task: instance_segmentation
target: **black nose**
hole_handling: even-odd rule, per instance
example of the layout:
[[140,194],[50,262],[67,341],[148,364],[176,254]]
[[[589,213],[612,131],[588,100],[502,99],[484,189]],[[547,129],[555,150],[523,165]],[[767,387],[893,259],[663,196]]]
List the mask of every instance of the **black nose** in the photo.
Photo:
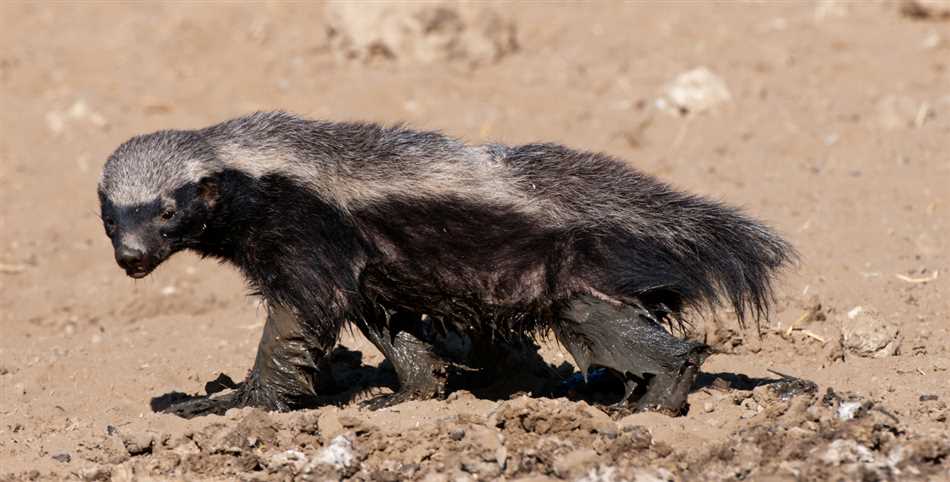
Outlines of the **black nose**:
[[141,250],[124,246],[116,248],[115,254],[116,260],[119,265],[126,270],[132,272],[144,271],[144,265],[145,253]]

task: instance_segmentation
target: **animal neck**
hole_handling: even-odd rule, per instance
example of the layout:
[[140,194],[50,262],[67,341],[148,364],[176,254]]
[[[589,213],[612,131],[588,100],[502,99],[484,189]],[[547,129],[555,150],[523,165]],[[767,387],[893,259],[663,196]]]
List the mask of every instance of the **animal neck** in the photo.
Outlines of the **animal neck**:
[[214,257],[234,263],[241,267],[246,264],[245,258],[254,251],[252,246],[255,233],[264,228],[267,218],[259,182],[246,174],[239,171],[226,170],[218,175],[219,196],[215,201],[212,211],[202,231],[195,249],[202,255]]

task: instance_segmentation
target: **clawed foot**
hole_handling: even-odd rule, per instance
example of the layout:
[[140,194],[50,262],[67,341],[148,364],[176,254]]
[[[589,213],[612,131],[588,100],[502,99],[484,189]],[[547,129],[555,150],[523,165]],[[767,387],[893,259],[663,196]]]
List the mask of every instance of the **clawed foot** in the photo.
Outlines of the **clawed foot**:
[[438,397],[438,391],[430,389],[424,390],[401,389],[393,394],[379,396],[360,402],[360,407],[370,410],[378,410],[414,400],[429,400]]
[[221,375],[215,380],[207,383],[205,387],[206,395],[191,395],[179,392],[172,392],[152,399],[150,405],[154,412],[171,414],[184,418],[191,418],[209,415],[223,415],[231,408],[257,407],[272,411],[286,411],[313,405],[314,399],[304,397],[293,399],[287,397],[281,398],[272,387],[262,387],[258,384],[246,382],[236,383],[225,375]]
[[635,409],[639,412],[659,412],[673,417],[686,414],[688,410],[687,396],[699,373],[699,364],[688,363],[682,368],[680,373],[655,375],[648,383],[646,393],[636,402]]
[[175,415],[185,419],[208,415],[223,415],[227,410],[244,406],[241,394],[242,387],[238,386],[237,390],[232,390],[226,393],[206,395],[189,395],[179,392],[174,392],[152,399],[151,406],[153,411]]

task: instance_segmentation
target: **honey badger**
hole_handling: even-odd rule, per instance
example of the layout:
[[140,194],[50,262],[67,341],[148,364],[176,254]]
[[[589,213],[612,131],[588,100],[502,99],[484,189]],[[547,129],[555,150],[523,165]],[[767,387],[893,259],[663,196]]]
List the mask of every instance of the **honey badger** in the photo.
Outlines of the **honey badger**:
[[229,407],[254,406],[286,411],[313,403],[325,360],[346,321],[355,324],[394,365],[401,389],[373,407],[442,394],[444,364],[431,326],[436,319],[482,341],[479,347],[501,346],[508,337],[551,330],[585,374],[592,367],[604,367],[625,380],[625,403],[678,413],[707,353],[705,345],[673,336],[661,324],[724,302],[742,319],[763,316],[770,306],[772,275],[795,255],[790,245],[763,225],[722,204],[675,190],[611,157],[552,144],[470,145],[442,134],[367,123],[338,123],[308,120],[280,111],[244,116],[199,130],[166,130],[131,138],[108,157],[98,187],[102,219],[119,265],[133,278],[145,277],[172,254],[185,249],[234,264],[265,302],[268,314],[254,367],[239,388],[229,395],[178,408],[178,413],[219,412]]

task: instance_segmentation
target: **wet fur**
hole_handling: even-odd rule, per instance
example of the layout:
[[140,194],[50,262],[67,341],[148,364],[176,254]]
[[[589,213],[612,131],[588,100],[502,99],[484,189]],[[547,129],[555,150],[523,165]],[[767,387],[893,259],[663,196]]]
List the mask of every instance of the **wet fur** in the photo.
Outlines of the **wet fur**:
[[[715,305],[721,294],[741,318],[748,313],[758,320],[768,307],[772,272],[790,258],[791,248],[767,228],[718,203],[676,191],[612,158],[549,144],[471,147],[439,134],[365,124],[333,124],[309,121],[275,112],[230,121],[202,132],[212,146],[227,146],[220,164],[257,175],[258,191],[272,193],[271,199],[247,197],[250,185],[235,184],[243,208],[232,210],[235,221],[253,217],[253,223],[271,222],[265,231],[285,252],[304,242],[288,259],[321,258],[310,266],[319,272],[287,274],[322,293],[321,300],[337,298],[334,291],[361,292],[361,300],[336,300],[350,310],[373,298],[454,318],[477,319],[514,328],[551,317],[558,303],[577,293],[600,292],[619,301],[641,300],[660,310],[663,305],[673,311]],[[257,212],[292,207],[271,220],[261,219]],[[325,225],[320,232],[301,232],[301,225],[313,225]],[[253,259],[238,264],[252,269]],[[268,163],[251,168],[263,156]],[[289,296],[284,289],[273,296]]]
[[552,144],[470,146],[441,134],[373,124],[312,121],[280,112],[254,114],[196,131],[164,131],[130,139],[108,161],[99,184],[104,213],[137,212],[164,204],[184,203],[211,178],[215,194],[199,227],[191,226],[169,250],[190,249],[234,263],[269,303],[290,308],[326,351],[334,344],[341,324],[350,319],[378,323],[380,310],[393,309],[430,314],[476,333],[522,333],[555,327],[571,300],[588,295],[619,305],[643,306],[654,318],[681,317],[687,310],[712,308],[724,299],[742,321],[750,316],[757,321],[768,311],[773,273],[795,255],[791,247],[765,226],[722,204],[677,191],[615,158]]

